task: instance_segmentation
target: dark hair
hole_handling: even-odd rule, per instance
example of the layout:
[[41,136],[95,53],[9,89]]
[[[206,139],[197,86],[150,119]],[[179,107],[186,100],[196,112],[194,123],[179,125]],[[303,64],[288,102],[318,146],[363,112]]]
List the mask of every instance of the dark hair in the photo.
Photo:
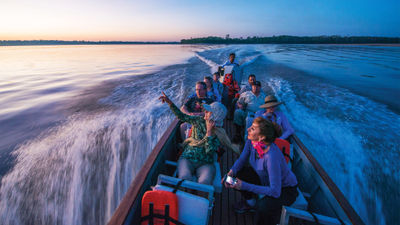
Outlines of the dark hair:
[[213,79],[211,77],[207,76],[205,76],[204,79],[208,80],[208,81],[211,85],[211,89],[213,86]]
[[229,56],[233,56],[236,57],[235,53],[230,53]]
[[256,80],[256,76],[253,74],[251,74],[248,76],[248,80],[250,77],[254,77]]
[[215,75],[219,76],[221,75],[217,72],[213,73],[213,75]]
[[261,117],[258,117],[252,122],[258,124],[260,131],[260,135],[264,136],[265,137],[264,141],[267,143],[273,143],[275,140],[275,138],[279,137],[282,135],[282,131],[280,127],[277,123],[273,122],[272,122]]
[[206,79],[210,82],[212,83],[213,80],[212,79],[210,76],[205,76],[204,79]]
[[197,83],[196,81],[196,85],[202,85],[203,87],[203,89],[207,89],[207,87],[206,83],[202,81],[198,81]]
[[256,81],[252,84],[255,85],[262,87],[261,86],[261,82],[260,81]]

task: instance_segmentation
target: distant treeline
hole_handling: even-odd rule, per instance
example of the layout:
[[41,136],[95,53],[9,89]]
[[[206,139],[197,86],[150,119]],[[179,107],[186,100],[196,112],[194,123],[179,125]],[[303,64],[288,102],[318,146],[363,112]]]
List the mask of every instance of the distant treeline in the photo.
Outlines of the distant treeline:
[[96,42],[90,41],[70,41],[50,40],[0,40],[0,46],[12,46],[33,45],[111,45],[132,44],[179,44],[179,42],[135,42],[113,41],[100,41]]
[[229,38],[229,34],[225,38],[212,36],[200,38],[182,39],[180,43],[183,44],[197,44],[201,43],[206,44],[369,44],[373,43],[386,44],[396,44],[400,43],[400,38],[396,37],[380,37],[358,36],[350,36],[346,37],[340,36],[292,36],[284,35],[280,36],[264,37],[260,37],[234,38]]

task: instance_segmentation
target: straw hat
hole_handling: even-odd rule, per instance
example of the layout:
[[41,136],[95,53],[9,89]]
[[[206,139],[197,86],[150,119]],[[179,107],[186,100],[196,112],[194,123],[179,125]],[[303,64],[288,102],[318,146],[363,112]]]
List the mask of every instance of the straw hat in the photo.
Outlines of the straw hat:
[[282,104],[282,102],[278,102],[277,98],[273,95],[268,95],[265,99],[265,104],[261,105],[260,108],[269,108],[277,106],[281,104]]

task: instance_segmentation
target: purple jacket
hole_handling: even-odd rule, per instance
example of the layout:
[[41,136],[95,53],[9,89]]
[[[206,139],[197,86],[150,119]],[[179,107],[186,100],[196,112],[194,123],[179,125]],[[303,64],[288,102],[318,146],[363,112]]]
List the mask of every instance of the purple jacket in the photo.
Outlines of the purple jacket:
[[261,181],[261,185],[252,184],[242,181],[242,185],[241,189],[255,193],[269,196],[277,198],[281,195],[281,189],[284,187],[292,187],[297,185],[297,180],[295,176],[288,166],[280,149],[273,143],[272,143],[268,152],[263,155],[263,158],[258,158],[258,153],[253,147],[250,140],[247,140],[244,149],[239,158],[234,164],[232,168],[231,168],[235,176],[248,161],[250,165],[258,175]]

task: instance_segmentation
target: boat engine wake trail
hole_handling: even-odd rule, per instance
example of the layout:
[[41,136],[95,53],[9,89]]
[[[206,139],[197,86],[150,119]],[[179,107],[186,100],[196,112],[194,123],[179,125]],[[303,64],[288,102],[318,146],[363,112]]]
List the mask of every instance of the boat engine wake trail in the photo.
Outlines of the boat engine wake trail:
[[38,137],[26,143],[13,152],[16,157],[16,162],[13,169],[3,177],[0,192],[0,219],[3,223],[11,225],[32,224],[105,224],[109,219],[154,146],[174,118],[169,109],[158,100],[161,91],[165,91],[179,105],[189,93],[190,88],[186,88],[186,82],[191,83],[199,77],[186,78],[185,73],[200,74],[198,70],[204,71],[208,67],[203,64],[199,66],[199,61],[191,63],[170,66],[154,74],[135,77],[114,88],[110,95],[98,100],[98,104],[103,105],[104,110],[98,108],[94,111],[82,110],[68,118],[66,122],[43,133]]

